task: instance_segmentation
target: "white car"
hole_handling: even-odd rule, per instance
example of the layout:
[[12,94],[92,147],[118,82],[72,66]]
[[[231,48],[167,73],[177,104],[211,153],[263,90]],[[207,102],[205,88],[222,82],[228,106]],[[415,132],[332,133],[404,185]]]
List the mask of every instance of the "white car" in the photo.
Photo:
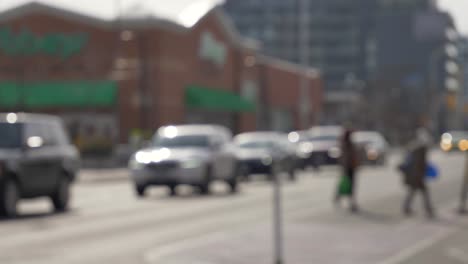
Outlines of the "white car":
[[129,164],[137,195],[141,197],[145,195],[145,190],[150,186],[165,186],[169,187],[171,195],[175,195],[177,185],[188,185],[199,187],[202,194],[208,194],[210,190],[210,184],[215,180],[221,180],[227,182],[232,192],[237,192],[238,168],[233,147],[231,143],[232,135],[228,129],[221,126],[207,125],[183,125],[181,126],[168,126],[160,128],[154,136],[150,147],[139,151],[132,156]]

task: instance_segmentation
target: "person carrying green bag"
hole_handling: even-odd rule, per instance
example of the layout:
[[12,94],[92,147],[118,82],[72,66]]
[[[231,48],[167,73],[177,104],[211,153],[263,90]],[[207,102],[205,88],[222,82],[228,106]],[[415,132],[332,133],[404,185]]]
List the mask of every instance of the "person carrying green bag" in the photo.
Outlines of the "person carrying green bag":
[[351,196],[352,192],[352,183],[349,176],[343,175],[340,180],[338,188],[340,189],[338,191],[340,196]]
[[346,129],[342,138],[341,145],[341,152],[340,163],[342,167],[342,175],[338,184],[337,188],[334,202],[335,206],[339,206],[342,197],[348,197],[350,201],[350,212],[358,212],[358,207],[355,196],[355,179],[356,177],[355,172],[358,166],[358,154],[355,146],[352,141],[352,135],[353,131],[350,129]]

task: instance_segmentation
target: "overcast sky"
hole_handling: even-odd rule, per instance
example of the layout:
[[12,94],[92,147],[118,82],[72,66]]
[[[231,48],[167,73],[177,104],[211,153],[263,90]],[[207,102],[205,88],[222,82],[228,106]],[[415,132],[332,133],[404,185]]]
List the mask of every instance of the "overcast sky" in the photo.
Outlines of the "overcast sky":
[[468,10],[468,0],[439,0],[439,4],[440,8],[448,11],[452,14],[455,19],[459,31],[466,35],[468,35],[468,18],[467,14]]

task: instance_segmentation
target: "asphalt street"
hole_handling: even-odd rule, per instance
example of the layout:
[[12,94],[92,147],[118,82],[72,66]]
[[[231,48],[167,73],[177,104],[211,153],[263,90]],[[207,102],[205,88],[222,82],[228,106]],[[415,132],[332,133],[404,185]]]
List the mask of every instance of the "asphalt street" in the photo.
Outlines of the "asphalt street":
[[[242,184],[241,192],[236,195],[229,194],[225,185],[214,184],[212,196],[202,196],[183,186],[178,190],[179,196],[170,197],[164,188],[152,188],[147,198],[137,200],[126,170],[83,170],[78,182],[74,187],[72,209],[66,214],[51,214],[51,205],[45,199],[21,202],[20,207],[21,216],[17,219],[0,221],[0,263],[17,264],[64,264],[103,263],[142,264],[159,263],[222,264],[273,263],[272,222],[272,185],[259,176],[251,182]],[[285,230],[285,263],[297,264],[316,263],[357,263],[361,264],[426,263],[468,263],[468,218],[454,213],[459,195],[464,162],[461,154],[445,154],[435,151],[430,158],[440,166],[441,177],[431,182],[430,186],[438,217],[432,221],[425,219],[420,199],[415,201],[415,216],[409,219],[402,216],[400,210],[404,192],[399,173],[394,169],[399,156],[395,155],[385,168],[363,168],[359,173],[359,199],[361,210],[357,215],[348,214],[345,203],[342,208],[335,208],[331,202],[337,179],[340,173],[336,168],[326,168],[318,172],[308,171],[301,174],[297,182],[284,181],[283,187]]]

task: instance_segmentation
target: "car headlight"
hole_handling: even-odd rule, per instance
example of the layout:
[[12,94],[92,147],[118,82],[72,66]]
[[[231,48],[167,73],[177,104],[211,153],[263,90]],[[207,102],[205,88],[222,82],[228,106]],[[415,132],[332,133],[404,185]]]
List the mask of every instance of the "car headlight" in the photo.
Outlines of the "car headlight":
[[468,140],[461,140],[458,144],[458,146],[459,150],[465,152],[463,151],[468,151]]
[[313,152],[314,148],[313,144],[309,142],[304,143],[300,144],[298,150],[297,155],[302,158],[306,158],[309,157],[312,152]]
[[377,160],[379,156],[379,151],[378,151],[375,149],[369,149],[366,151],[367,157],[370,160]]
[[261,161],[263,165],[268,166],[272,164],[273,162],[273,160],[271,156],[266,156],[264,157],[263,157]]
[[141,152],[137,152],[135,155],[134,161],[137,163],[144,164],[148,164],[152,162],[152,153],[146,152],[139,151]]
[[204,162],[200,160],[195,160],[195,159],[193,160],[188,160],[184,161],[181,163],[181,167],[184,169],[190,169],[199,168],[203,166],[204,164]]
[[440,145],[441,149],[446,152],[450,151],[453,147],[453,144],[450,142],[446,142],[442,141]]
[[334,158],[336,159],[340,157],[342,153],[341,154],[341,150],[337,147],[332,147],[334,148],[331,148],[328,152],[329,157]]

